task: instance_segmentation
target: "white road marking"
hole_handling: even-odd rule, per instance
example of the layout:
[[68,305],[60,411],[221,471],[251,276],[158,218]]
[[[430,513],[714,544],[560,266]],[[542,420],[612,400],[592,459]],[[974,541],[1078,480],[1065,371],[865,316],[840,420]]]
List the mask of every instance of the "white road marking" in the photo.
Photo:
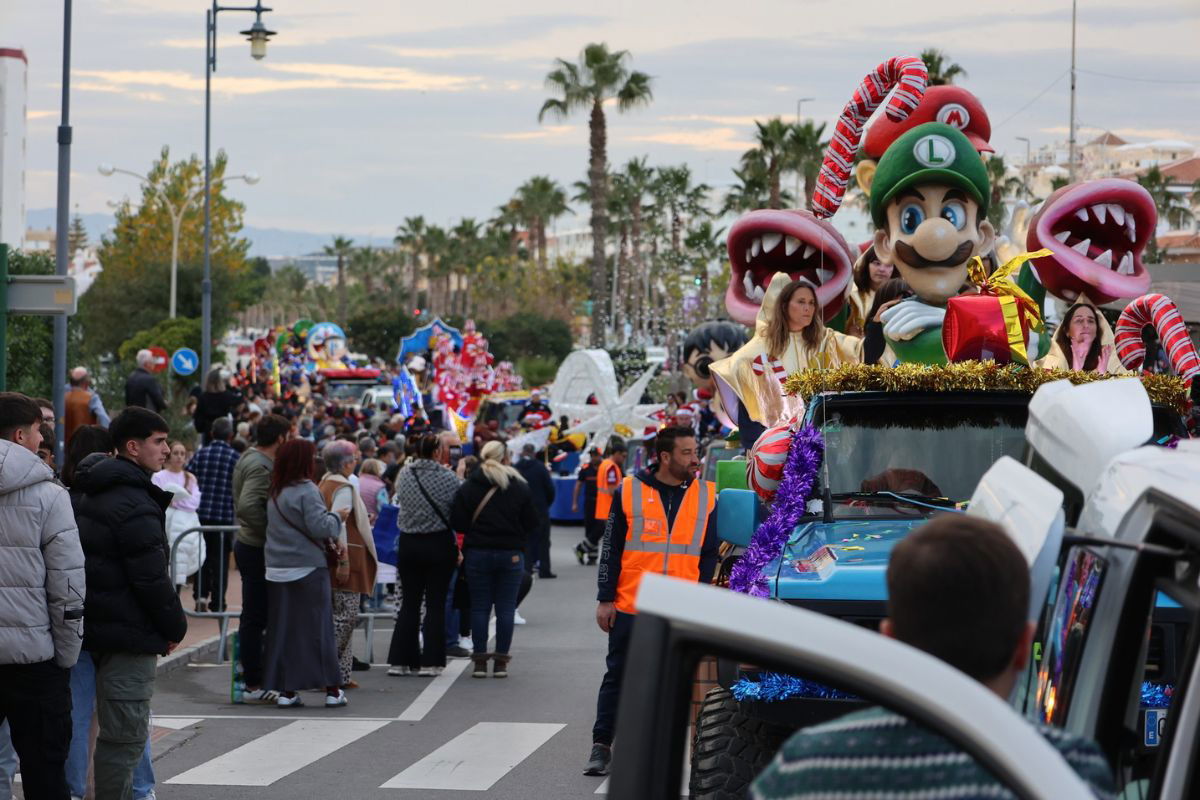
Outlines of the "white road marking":
[[566,726],[558,723],[512,723],[480,722],[386,782],[379,788],[390,789],[466,790],[486,791]]
[[[414,722],[423,720],[436,704],[447,692],[453,683],[466,669],[468,665],[474,666],[470,659],[448,660],[447,665],[441,675],[436,676],[396,719],[400,721]],[[488,646],[491,647],[494,641],[495,627],[495,617],[489,622],[489,635]],[[411,677],[398,680],[425,680]]]
[[152,718],[152,726],[174,730],[181,730],[204,720],[203,718],[187,717],[160,717],[155,714]]
[[312,721],[296,721],[167,780],[167,784],[244,786],[267,786],[335,752],[345,746],[389,724],[382,721],[338,720]]

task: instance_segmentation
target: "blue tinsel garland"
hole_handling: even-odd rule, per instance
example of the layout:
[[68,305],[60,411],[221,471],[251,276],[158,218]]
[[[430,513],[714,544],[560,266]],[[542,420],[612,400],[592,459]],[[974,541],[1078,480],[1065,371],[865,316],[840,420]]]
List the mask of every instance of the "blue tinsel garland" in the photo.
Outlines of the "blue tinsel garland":
[[1141,687],[1141,708],[1169,708],[1174,688],[1168,684],[1157,684],[1146,680]]
[[778,673],[769,672],[760,674],[759,680],[743,677],[732,685],[731,692],[738,701],[759,701],[768,703],[795,698],[813,698],[835,700],[857,699],[856,696],[817,682]]

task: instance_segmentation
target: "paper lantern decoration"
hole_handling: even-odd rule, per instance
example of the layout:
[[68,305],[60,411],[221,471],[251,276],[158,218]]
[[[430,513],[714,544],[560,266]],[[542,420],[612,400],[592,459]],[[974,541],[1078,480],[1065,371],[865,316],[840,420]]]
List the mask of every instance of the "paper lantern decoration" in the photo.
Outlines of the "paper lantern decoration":
[[747,479],[750,486],[763,501],[770,502],[774,497],[783,474],[783,470],[792,438],[792,430],[788,424],[782,424],[766,430],[758,439],[751,451],[747,466]]

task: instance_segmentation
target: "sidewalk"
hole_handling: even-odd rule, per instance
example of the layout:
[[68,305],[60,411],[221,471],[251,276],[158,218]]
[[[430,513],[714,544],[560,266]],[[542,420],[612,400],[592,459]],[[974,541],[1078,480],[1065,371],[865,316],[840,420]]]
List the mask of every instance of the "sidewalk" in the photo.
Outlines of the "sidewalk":
[[[174,653],[159,658],[157,670],[160,674],[192,661],[215,661],[220,631],[220,620],[216,617],[195,617],[195,601],[191,585],[185,584],[180,593],[180,602],[187,616],[188,627],[186,635]],[[228,612],[240,612],[242,595],[240,574],[237,569],[231,556],[225,595]],[[238,629],[239,621],[238,616],[229,619],[227,634],[231,634]]]

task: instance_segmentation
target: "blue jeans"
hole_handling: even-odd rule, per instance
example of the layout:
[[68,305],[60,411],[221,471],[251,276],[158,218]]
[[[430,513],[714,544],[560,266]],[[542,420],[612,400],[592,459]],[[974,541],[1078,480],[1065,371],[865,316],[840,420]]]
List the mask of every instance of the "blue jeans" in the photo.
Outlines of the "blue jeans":
[[[66,764],[66,778],[72,797],[84,797],[86,788],[88,768],[88,754],[91,725],[96,699],[96,676],[94,663],[89,651],[81,651],[76,665],[71,669],[70,682],[72,701],[72,740]],[[133,797],[137,800],[150,796],[155,790],[155,781],[151,761],[151,745],[148,737],[142,757],[133,774]]]
[[475,653],[487,652],[488,625],[491,612],[494,606],[496,615],[496,654],[508,654],[511,646],[517,597],[524,572],[524,554],[519,550],[470,549],[465,552],[464,563],[471,600],[471,613],[473,648]]
[[[460,618],[458,610],[454,606],[454,589],[456,584],[457,572],[457,567],[450,577],[445,606],[445,614],[444,635],[447,649],[459,646],[459,632]],[[430,617],[426,616],[422,628],[424,637],[429,638],[431,634],[429,621]]]

